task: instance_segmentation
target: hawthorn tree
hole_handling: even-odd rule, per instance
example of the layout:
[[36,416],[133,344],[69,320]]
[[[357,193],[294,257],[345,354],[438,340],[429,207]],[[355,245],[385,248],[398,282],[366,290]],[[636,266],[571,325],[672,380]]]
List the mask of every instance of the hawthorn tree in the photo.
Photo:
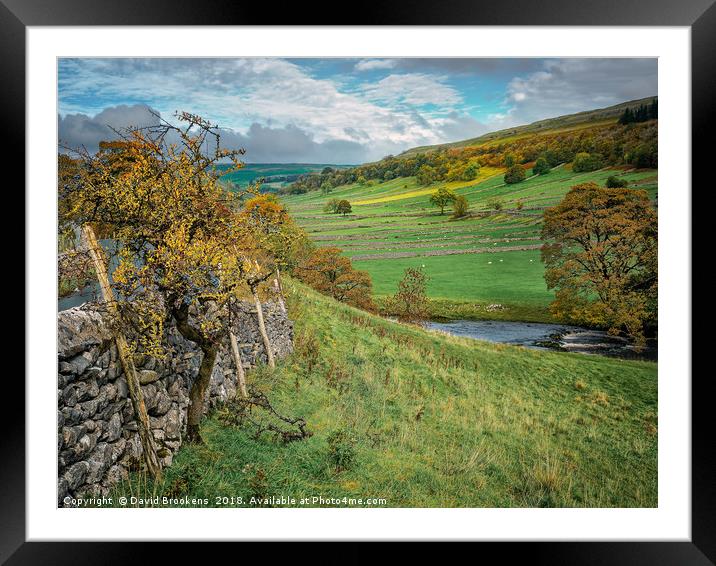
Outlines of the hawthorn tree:
[[254,227],[247,221],[249,216],[237,214],[239,197],[228,193],[218,181],[219,173],[215,167],[218,162],[228,160],[237,168],[243,166],[238,159],[244,150],[230,151],[221,148],[218,127],[189,112],[176,115],[179,125],[175,126],[158,117],[158,125],[121,132],[122,140],[92,156],[83,151],[81,172],[76,182],[66,185],[66,195],[74,205],[67,215],[85,227],[103,227],[118,243],[117,266],[113,273],[112,295],[117,314],[113,322],[133,337],[130,341],[130,349],[158,356],[163,354],[162,338],[167,324],[172,321],[183,336],[197,345],[203,354],[197,376],[190,387],[190,403],[187,415],[187,441],[200,442],[199,427],[207,389],[219,347],[227,335],[228,315],[235,301],[268,270],[260,264],[269,253],[259,248]]
[[444,213],[444,209],[457,198],[456,194],[453,190],[446,187],[441,187],[431,195],[429,201],[431,204],[440,208],[440,214],[443,215]]
[[552,312],[560,319],[574,323],[606,327],[611,334],[625,333],[640,345],[644,344],[646,330],[655,326],[657,314],[657,217],[646,192],[621,188],[603,188],[594,183],[586,183],[572,187],[560,204],[545,211],[542,232],[543,243],[541,254],[546,267],[545,276],[548,288],[555,290],[555,300],[551,306]]

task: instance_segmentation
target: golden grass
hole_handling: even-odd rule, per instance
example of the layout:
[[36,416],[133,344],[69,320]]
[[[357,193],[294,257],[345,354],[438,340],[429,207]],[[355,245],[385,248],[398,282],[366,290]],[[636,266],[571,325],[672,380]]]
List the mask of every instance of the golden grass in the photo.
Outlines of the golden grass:
[[[432,194],[437,189],[436,185],[424,188],[392,195],[356,201],[352,203],[353,206],[360,205],[368,205],[395,201]],[[463,181],[446,183],[445,186],[454,190],[469,186],[482,182],[495,175],[503,173],[504,169],[485,166],[481,168],[480,173],[477,178],[471,181]]]

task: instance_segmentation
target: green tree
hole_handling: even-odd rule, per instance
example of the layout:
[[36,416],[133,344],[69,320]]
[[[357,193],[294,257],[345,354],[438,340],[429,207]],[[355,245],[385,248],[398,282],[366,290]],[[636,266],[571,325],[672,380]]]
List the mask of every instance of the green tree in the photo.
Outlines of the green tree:
[[477,178],[479,174],[480,168],[479,164],[475,163],[470,163],[464,170],[461,179],[465,181],[469,181],[473,180]]
[[343,199],[338,202],[336,206],[336,212],[341,214],[344,216],[347,214],[352,212],[352,207],[348,200]]
[[655,328],[657,313],[657,216],[645,191],[617,188],[611,189],[599,187],[596,183],[586,183],[572,187],[560,204],[545,211],[542,232],[542,260],[545,264],[545,278],[548,288],[555,290],[555,300],[551,305],[551,311],[559,319],[573,323],[607,328],[612,334],[625,333],[640,345],[644,345],[646,329]]
[[445,187],[441,187],[431,195],[429,201],[431,204],[440,208],[440,215],[444,214],[444,209],[451,203],[456,199],[456,193],[451,189]]
[[520,165],[514,165],[508,169],[504,176],[504,182],[507,184],[514,184],[522,181],[526,178],[526,174],[524,168]]
[[533,174],[538,175],[543,175],[548,173],[551,169],[550,165],[546,158],[540,156],[535,163],[533,170]]
[[575,155],[572,168],[574,172],[589,172],[599,170],[602,166],[602,160],[600,155],[591,153],[581,152]]

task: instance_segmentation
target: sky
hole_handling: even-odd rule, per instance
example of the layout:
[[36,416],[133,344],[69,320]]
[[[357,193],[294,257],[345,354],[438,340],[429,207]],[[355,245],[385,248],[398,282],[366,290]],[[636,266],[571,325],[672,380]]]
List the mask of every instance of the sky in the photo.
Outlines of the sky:
[[629,100],[657,95],[657,59],[619,58],[546,59],[538,58],[378,58],[374,59],[188,58],[63,58],[59,60],[58,133],[61,145],[96,151],[99,141],[116,137],[113,130],[156,123],[153,111],[172,123],[176,111],[189,111],[220,125],[222,145],[231,149],[245,148],[244,161],[258,163],[318,163],[353,164],[374,161],[416,146],[463,140],[496,130],[565,114],[605,107]]

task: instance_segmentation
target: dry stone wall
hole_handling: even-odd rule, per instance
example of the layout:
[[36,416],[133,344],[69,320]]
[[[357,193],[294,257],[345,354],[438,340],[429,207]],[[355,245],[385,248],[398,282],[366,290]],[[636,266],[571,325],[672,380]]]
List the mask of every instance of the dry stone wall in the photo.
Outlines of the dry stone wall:
[[[126,380],[119,361],[116,347],[101,315],[95,310],[82,306],[58,313],[58,411],[57,415],[58,447],[58,506],[71,505],[71,499],[105,496],[113,484],[126,477],[129,471],[138,467],[142,459],[142,450]],[[186,431],[186,415],[189,402],[189,390],[197,374],[202,354],[196,345],[182,337],[175,328],[168,328],[166,338],[167,356],[162,360],[140,355],[135,360],[154,438],[162,466],[170,465]],[[217,356],[205,405],[205,411],[234,396],[237,390],[237,377],[228,337]],[[236,318],[234,330],[238,340],[245,369],[267,360],[258,328],[255,311],[246,303]],[[291,322],[277,304],[269,302],[263,304],[266,328],[276,357],[280,358],[292,352],[293,330]]]

